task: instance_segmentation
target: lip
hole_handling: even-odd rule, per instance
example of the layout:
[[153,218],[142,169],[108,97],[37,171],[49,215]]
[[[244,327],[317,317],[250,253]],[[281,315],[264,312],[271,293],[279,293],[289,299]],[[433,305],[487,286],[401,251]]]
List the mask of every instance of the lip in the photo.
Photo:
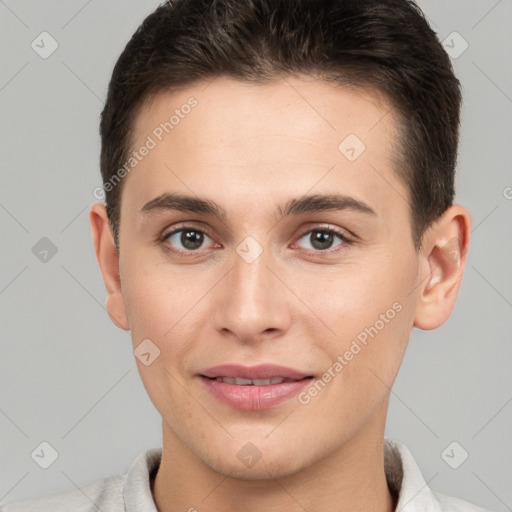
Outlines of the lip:
[[[226,364],[202,370],[198,376],[211,394],[224,404],[236,409],[251,411],[258,411],[273,408],[290,398],[294,396],[311,383],[312,376],[291,368],[272,364],[263,364],[250,367],[233,364]],[[254,379],[269,379],[273,377],[280,377],[292,380],[277,384],[259,385],[237,385],[215,380],[216,377],[222,377]]]
[[274,377],[281,377],[294,380],[301,380],[311,375],[299,371],[291,368],[273,364],[262,364],[250,367],[236,364],[224,364],[200,371],[199,374],[208,378],[225,377],[235,378],[236,377],[251,379],[268,379]]

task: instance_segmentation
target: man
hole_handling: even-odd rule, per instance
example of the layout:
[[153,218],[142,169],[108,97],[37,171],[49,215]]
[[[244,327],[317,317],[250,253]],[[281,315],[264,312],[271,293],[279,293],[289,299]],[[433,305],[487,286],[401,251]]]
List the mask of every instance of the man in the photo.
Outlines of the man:
[[162,416],[163,447],[140,454],[128,472],[64,493],[5,507],[6,512],[21,510],[188,511],[340,511],[479,511],[478,506],[430,491],[406,446],[383,437],[390,392],[413,328],[436,329],[450,317],[459,289],[469,247],[470,215],[464,207],[453,204],[460,104],[460,88],[446,53],[415,4],[407,0],[243,0],[178,0],[161,5],[140,26],[116,63],[101,121],[101,169],[107,201],[91,207],[90,218],[95,251],[107,290],[107,309],[114,324],[130,332],[140,374],[151,400]]

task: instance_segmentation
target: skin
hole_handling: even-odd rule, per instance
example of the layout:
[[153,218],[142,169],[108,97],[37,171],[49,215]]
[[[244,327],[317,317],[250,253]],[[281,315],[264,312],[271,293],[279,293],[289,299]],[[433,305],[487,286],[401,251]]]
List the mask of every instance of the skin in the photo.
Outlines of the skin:
[[[387,100],[375,92],[348,91],[307,76],[294,76],[255,86],[220,76],[208,85],[197,82],[179,91],[160,93],[139,112],[134,128],[134,148],[140,147],[155,128],[193,95],[199,103],[126,177],[122,191],[119,249],[117,253],[103,203],[91,207],[90,220],[96,254],[106,286],[108,315],[119,328],[131,331],[133,348],[149,338],[161,353],[148,367],[136,360],[144,386],[162,418],[163,456],[152,491],[159,512],[196,508],[212,511],[286,511],[394,510],[396,500],[387,487],[383,463],[383,437],[390,390],[402,360],[412,328],[435,329],[449,318],[460,286],[469,242],[470,216],[464,207],[454,204],[425,234],[420,252],[415,251],[411,231],[407,187],[394,171],[397,157],[395,119]],[[397,301],[402,309],[306,405],[292,398],[271,409],[256,412],[237,410],[221,403],[207,391],[197,375],[200,370],[226,362],[250,365],[267,362],[288,366],[320,378],[365,328],[374,325]],[[348,195],[372,207],[374,215],[351,209],[312,212],[284,217],[275,216],[276,207],[305,194],[334,194]],[[227,212],[224,221],[209,214],[168,210],[142,214],[142,207],[165,191],[213,200]],[[184,246],[179,234],[165,240],[161,237],[183,223],[207,233],[198,250]],[[367,149],[352,163],[337,148],[349,133],[358,135]],[[235,250],[248,235],[256,239],[263,253],[249,264]],[[352,244],[332,235],[331,246],[316,246],[311,229],[337,228]],[[250,441],[262,455],[251,468],[242,464],[236,453]],[[191,253],[188,257],[164,250],[166,246]]]

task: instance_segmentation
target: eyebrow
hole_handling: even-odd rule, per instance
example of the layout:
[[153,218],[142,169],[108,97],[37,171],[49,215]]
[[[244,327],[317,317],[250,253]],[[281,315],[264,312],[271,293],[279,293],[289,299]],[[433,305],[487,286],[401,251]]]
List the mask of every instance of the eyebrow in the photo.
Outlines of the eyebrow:
[[[276,209],[276,217],[281,217],[326,211],[341,210],[350,210],[371,215],[376,215],[375,211],[368,205],[362,201],[353,197],[340,194],[316,194],[293,198]],[[178,211],[210,215],[216,217],[225,223],[227,219],[226,210],[213,201],[207,199],[175,193],[164,193],[145,204],[141,209],[141,214],[147,215],[153,212],[170,211]]]

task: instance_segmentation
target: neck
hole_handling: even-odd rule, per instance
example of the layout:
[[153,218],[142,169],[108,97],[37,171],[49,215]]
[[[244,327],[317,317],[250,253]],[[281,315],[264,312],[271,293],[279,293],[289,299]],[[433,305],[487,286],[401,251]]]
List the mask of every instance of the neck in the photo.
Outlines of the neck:
[[213,512],[261,512],[302,511],[315,512],[363,511],[372,512],[394,512],[397,500],[389,491],[385,475],[383,443],[384,421],[378,421],[381,432],[375,432],[376,428],[364,429],[337,449],[317,462],[290,475],[276,479],[270,477],[264,480],[249,480],[229,477],[213,470],[196,457],[164,424],[162,459],[153,485],[153,496],[159,512],[173,512],[181,510],[207,509]]

